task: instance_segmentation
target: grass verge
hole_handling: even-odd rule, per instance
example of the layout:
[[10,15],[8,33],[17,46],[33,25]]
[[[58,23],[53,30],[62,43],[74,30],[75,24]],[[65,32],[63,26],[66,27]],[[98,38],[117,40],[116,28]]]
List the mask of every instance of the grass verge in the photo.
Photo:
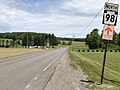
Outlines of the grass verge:
[[100,82],[101,77],[101,73],[103,60],[104,52],[78,52],[71,49],[69,49],[69,54],[72,61],[72,65],[75,67],[79,66],[80,67],[82,68],[87,75],[91,78],[93,82],[96,82],[96,83],[94,83],[93,88],[95,90],[120,90],[120,77],[119,79],[120,75],[120,52],[111,52],[113,53],[107,52],[106,66],[105,69],[104,80],[103,85],[99,85],[95,84]]

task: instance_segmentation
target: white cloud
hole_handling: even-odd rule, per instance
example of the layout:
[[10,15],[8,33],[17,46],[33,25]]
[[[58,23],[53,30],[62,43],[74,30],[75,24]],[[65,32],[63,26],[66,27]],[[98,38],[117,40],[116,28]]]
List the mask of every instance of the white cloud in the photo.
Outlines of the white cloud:
[[19,31],[32,31],[34,30],[40,32],[40,31],[44,31],[44,29],[47,33],[48,32],[50,31],[48,30],[53,30],[49,32],[53,32],[57,32],[56,33],[63,29],[69,28],[69,29],[73,28],[77,26],[78,29],[78,27],[83,25],[83,23],[81,24],[79,23],[85,19],[86,18],[82,18],[78,16],[70,16],[55,14],[32,14],[25,11],[12,8],[7,7],[7,6],[4,5],[0,7],[1,11],[0,12],[0,20],[5,23],[7,23],[11,26],[11,30],[16,31],[14,30]]
[[[65,0],[61,5],[54,9],[52,8],[48,9],[48,13],[31,13],[25,10],[14,8],[10,7],[9,5],[1,4],[0,3],[0,27],[7,25],[9,28],[5,28],[10,30],[7,31],[26,31],[41,32],[54,33],[59,36],[63,36],[69,34],[69,35],[74,34],[82,35],[80,37],[86,36],[84,35],[88,33],[92,30],[92,29],[97,28],[101,30],[102,28],[102,13],[97,17],[93,23],[84,31],[83,31],[84,29],[102,7],[105,4],[103,3],[107,0]],[[118,32],[119,31],[118,28],[120,28],[118,25],[117,27],[116,26]],[[116,0],[114,1],[118,2],[118,0]],[[1,24],[1,23],[3,23],[5,24]]]

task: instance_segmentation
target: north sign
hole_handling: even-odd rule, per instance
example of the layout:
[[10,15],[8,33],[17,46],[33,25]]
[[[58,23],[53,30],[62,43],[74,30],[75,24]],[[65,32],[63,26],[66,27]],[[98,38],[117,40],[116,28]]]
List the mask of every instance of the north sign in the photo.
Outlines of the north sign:
[[119,6],[119,4],[110,3],[106,2],[104,6],[104,10],[106,10],[118,12]]

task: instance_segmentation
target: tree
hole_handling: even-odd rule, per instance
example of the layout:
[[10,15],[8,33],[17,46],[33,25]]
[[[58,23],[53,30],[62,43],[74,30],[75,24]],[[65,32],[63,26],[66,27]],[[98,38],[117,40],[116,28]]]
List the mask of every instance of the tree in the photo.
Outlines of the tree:
[[44,49],[44,46],[47,46],[47,38],[48,38],[47,34],[44,34],[44,33],[40,35],[40,45],[43,46]]
[[50,45],[52,46],[56,46],[60,43],[58,39],[54,36],[54,35],[53,33],[50,37]]
[[21,45],[21,42],[18,38],[17,43],[19,45]]
[[27,37],[28,36],[24,35],[22,41],[22,45],[26,47],[27,45]]
[[6,40],[6,48],[10,47],[9,46],[9,40]]
[[2,43],[1,39],[0,38],[0,48]]
[[10,46],[12,46],[12,40],[10,40]]
[[116,32],[114,30],[113,35],[113,40],[110,40],[109,43],[113,44],[117,44],[118,38],[118,36]]
[[118,44],[120,47],[120,32],[118,35]]
[[[11,40],[13,41],[10,41],[10,45],[14,47],[16,44],[16,46],[20,44],[21,42],[19,41],[22,41],[22,46],[26,46],[25,47],[28,45],[29,46],[47,46],[47,43],[52,44],[50,45],[54,46],[58,44],[58,38],[53,35],[55,34],[50,35],[52,34],[41,33],[27,32],[13,32],[11,33],[0,33],[0,38],[12,39]],[[2,46],[2,41],[1,44]]]
[[2,43],[2,45],[0,46],[4,47],[4,44],[5,40],[3,38]]
[[88,44],[89,49],[95,49],[99,47],[100,41],[100,35],[98,33],[98,29],[94,29],[91,33],[87,35],[85,40],[86,44],[87,46]]
[[13,48],[15,46],[17,38],[17,34],[13,32],[12,35],[12,40],[13,38],[12,44]]
[[36,47],[40,46],[40,40],[41,42],[40,38],[41,36],[37,34],[35,34],[34,39],[34,46],[38,46]]
[[[66,45],[67,44],[63,41],[62,40],[62,45]],[[71,44],[72,44],[72,43],[71,42]]]

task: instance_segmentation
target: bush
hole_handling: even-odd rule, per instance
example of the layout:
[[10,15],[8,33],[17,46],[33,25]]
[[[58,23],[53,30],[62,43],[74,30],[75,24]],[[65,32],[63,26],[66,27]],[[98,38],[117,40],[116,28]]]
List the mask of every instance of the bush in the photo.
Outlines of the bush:
[[96,52],[99,52],[99,50],[96,50]]
[[112,50],[109,51],[112,52]]
[[9,45],[6,45],[6,48],[9,48]]

